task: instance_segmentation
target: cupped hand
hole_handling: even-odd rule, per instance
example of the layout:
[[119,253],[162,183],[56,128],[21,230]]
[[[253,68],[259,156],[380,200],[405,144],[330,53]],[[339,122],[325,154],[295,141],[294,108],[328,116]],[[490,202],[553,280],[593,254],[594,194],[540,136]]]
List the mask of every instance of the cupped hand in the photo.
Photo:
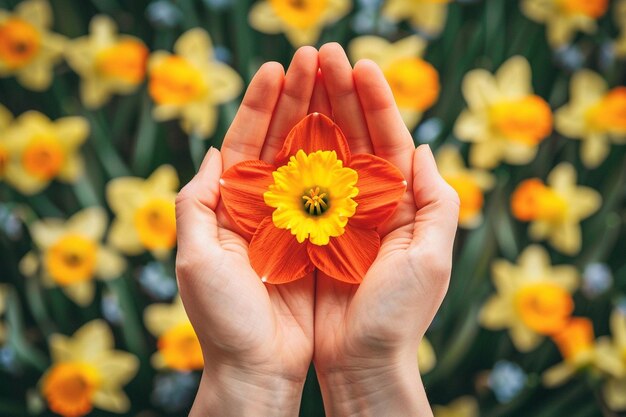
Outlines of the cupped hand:
[[[264,284],[251,267],[248,258],[248,244],[220,203],[219,180],[223,171],[244,160],[257,159],[272,161],[290,129],[308,113],[318,71],[318,53],[314,48],[306,47],[297,51],[286,75],[279,63],[265,63],[251,82],[236,116],[225,137],[221,153],[214,148],[208,152],[196,176],[180,191],[176,203],[176,212],[178,233],[177,274],[182,300],[202,346],[205,363],[202,384],[191,415],[207,415],[206,410],[211,409],[218,415],[297,415],[302,388],[313,353],[313,320],[314,280],[313,273],[295,282],[278,286]],[[230,403],[228,409],[215,409],[218,396],[221,404]],[[263,410],[263,406],[272,407],[271,413]]]
[[326,104],[316,110],[331,116],[344,132],[353,153],[372,153],[389,161],[401,170],[407,182],[407,190],[395,213],[378,230],[382,239],[380,252],[359,286],[346,284],[318,272],[315,297],[314,362],[325,400],[327,416],[348,415],[375,415],[379,416],[428,415],[430,411],[420,382],[417,357],[418,345],[446,293],[450,275],[453,243],[457,225],[459,201],[456,193],[438,173],[433,156],[428,145],[416,148],[395,104],[392,93],[380,69],[371,61],[360,61],[352,68],[342,48],[337,44],[327,44],[320,49],[320,67],[328,100],[318,100]]

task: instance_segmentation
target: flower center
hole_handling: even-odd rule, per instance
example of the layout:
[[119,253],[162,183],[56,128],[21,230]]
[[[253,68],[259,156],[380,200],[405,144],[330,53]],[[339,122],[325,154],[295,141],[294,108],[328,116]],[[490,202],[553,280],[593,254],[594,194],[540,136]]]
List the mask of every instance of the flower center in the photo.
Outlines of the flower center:
[[307,239],[312,243],[318,245],[327,245],[330,238],[342,235],[349,218],[355,215],[357,204],[353,199],[359,192],[355,185],[358,179],[357,172],[349,168],[343,167],[343,162],[337,159],[336,151],[318,151],[307,155],[304,151],[299,150],[286,165],[280,167],[273,174],[274,182],[264,194],[265,203],[269,206],[276,208],[272,215],[273,224],[278,228],[290,230],[300,243]]
[[328,7],[329,0],[270,0],[270,4],[278,16],[289,25],[301,29],[313,27],[319,25],[320,21]]
[[602,131],[620,134],[626,134],[626,87],[616,87],[608,93],[596,104],[589,109],[586,115],[589,124],[597,130]]
[[200,344],[191,324],[187,322],[178,325],[168,330],[160,336],[157,342],[157,347],[168,367],[174,369],[181,371],[188,371],[203,368],[203,358]]
[[141,42],[128,38],[98,52],[95,63],[97,71],[106,77],[114,80],[118,80],[133,85],[141,83],[145,75],[148,52],[147,48]]
[[91,240],[75,234],[71,234],[61,238],[48,249],[45,258],[46,267],[48,272],[55,282],[62,285],[68,285],[86,281],[93,277],[96,265],[97,257],[97,245]]
[[158,249],[170,249],[175,245],[176,239],[175,206],[173,202],[169,200],[161,198],[156,198],[151,200],[136,210],[134,217],[134,223],[141,242],[145,247],[151,250]]
[[13,17],[6,20],[0,27],[0,60],[4,62],[8,67],[13,69],[23,67],[32,61],[39,51],[41,44],[40,34],[36,27],[22,19]]
[[175,56],[169,56],[157,65],[150,69],[149,93],[155,102],[162,105],[182,105],[195,101],[204,95],[207,91],[207,87],[202,73],[183,57]]
[[49,406],[52,411],[65,417],[79,417],[87,414],[92,410],[93,406],[92,402],[94,393],[101,384],[101,378],[97,370],[92,366],[85,363],[70,362],[66,363],[60,363],[53,366],[46,376],[43,383],[42,392]]
[[423,111],[432,106],[439,94],[439,77],[437,72],[431,64],[419,58],[413,57],[411,58],[404,58],[396,60],[386,67],[384,74],[391,88],[398,107],[419,111]]
[[39,135],[32,138],[26,147],[22,156],[22,162],[25,170],[34,176],[42,180],[48,180],[56,176],[60,171],[63,165],[65,158],[64,150],[56,138],[49,136],[43,136]]
[[569,361],[576,361],[577,357],[591,350],[593,346],[594,337],[593,324],[589,319],[583,318],[572,318],[568,323],[565,328],[552,336],[552,337],[563,357]]
[[495,129],[502,135],[508,139],[530,145],[536,145],[551,133],[552,127],[552,115],[549,105],[540,97],[535,95],[531,95],[520,99],[508,101],[503,101],[493,105],[490,110],[490,119]]
[[574,308],[574,303],[569,293],[564,289],[557,285],[549,283],[537,283],[525,286],[518,291],[515,298],[515,305],[521,319],[527,327],[540,334],[552,334],[564,328]]
[[608,0],[558,0],[557,3],[564,12],[571,15],[581,14],[591,18],[596,19],[605,14],[608,8]]
[[480,211],[483,205],[484,198],[481,190],[476,183],[470,176],[461,174],[449,175],[444,177],[447,183],[453,187],[459,196],[460,203],[459,220],[462,223],[470,220],[476,216]]
[[511,203],[512,214],[519,220],[524,221],[540,220],[558,222],[567,216],[568,208],[567,203],[563,197],[549,187],[545,186],[541,180],[535,178],[523,181],[512,194]]

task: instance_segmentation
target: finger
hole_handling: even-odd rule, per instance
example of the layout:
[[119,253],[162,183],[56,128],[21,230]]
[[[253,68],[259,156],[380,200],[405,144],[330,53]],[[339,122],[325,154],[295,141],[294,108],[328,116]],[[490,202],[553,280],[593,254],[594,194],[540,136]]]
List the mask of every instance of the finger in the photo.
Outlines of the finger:
[[275,62],[268,62],[261,66],[249,85],[240,107],[224,139],[222,150],[222,156],[225,169],[244,160],[258,159],[265,140],[272,116],[282,88],[284,77],[284,71],[281,65]]
[[312,113],[317,112],[325,115],[332,119],[332,112],[330,103],[326,89],[324,83],[323,76],[322,72],[318,70],[317,76],[310,103],[308,113]]
[[429,253],[437,254],[445,260],[451,260],[454,240],[457,228],[459,209],[459,197],[452,187],[448,185],[438,172],[434,157],[428,145],[421,145],[414,151],[413,164],[413,189],[415,202],[417,209],[411,246],[422,248],[428,248]]
[[219,246],[216,215],[215,210],[219,201],[219,180],[222,173],[222,159],[219,151],[212,147],[207,153],[198,172],[194,177],[179,193],[176,199],[176,221],[179,259],[181,254],[192,256],[195,250],[201,250],[206,251],[207,245]]
[[286,75],[283,88],[261,153],[261,159],[272,163],[275,156],[281,148],[285,137],[296,123],[306,116],[314,87],[318,66],[318,52],[314,47],[306,46],[298,49],[295,53]]
[[319,57],[321,70],[324,75],[324,81],[330,101],[334,119],[346,136],[352,153],[372,153],[372,145],[362,108],[354,84],[352,67],[342,47],[337,43],[328,43],[321,47]]
[[401,170],[410,185],[414,144],[411,136],[405,125],[397,108],[390,88],[381,70],[372,60],[362,60],[356,63],[353,73],[356,88],[366,121],[375,154],[389,161]]

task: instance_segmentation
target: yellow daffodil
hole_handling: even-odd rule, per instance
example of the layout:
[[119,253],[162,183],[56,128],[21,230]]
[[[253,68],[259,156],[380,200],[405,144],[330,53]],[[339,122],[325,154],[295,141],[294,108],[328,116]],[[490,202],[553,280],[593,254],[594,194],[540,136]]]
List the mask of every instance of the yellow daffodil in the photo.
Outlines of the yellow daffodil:
[[614,49],[615,55],[619,58],[626,58],[626,0],[620,0],[615,7],[614,18],[616,25],[620,29],[620,33],[614,44]]
[[[8,289],[9,291],[8,285],[4,284],[0,284],[0,319],[1,319],[4,314],[6,307],[6,299],[8,295]],[[5,343],[6,337],[6,330],[3,322],[0,321],[0,346]]]
[[434,417],[479,417],[479,408],[477,400],[471,396],[464,396],[456,399],[446,406],[436,405],[433,408]]
[[604,161],[610,150],[610,141],[622,144],[626,143],[626,87],[620,86],[609,90],[607,83],[599,74],[586,69],[578,72],[572,77],[570,88],[570,102],[555,111],[555,127],[559,133],[569,138],[582,140],[580,153],[582,162],[589,168],[594,168]]
[[431,37],[438,36],[445,26],[447,15],[448,4],[453,0],[386,0],[381,11],[382,16],[395,23],[408,19],[412,26],[424,34]]
[[608,8],[609,0],[523,0],[521,4],[522,12],[530,19],[537,22],[546,24],[547,36],[548,42],[554,49],[565,45],[571,42],[577,31],[581,31],[590,34],[595,32],[597,28],[597,20],[605,14]]
[[450,145],[445,145],[438,152],[436,157],[438,170],[443,177],[455,190],[458,193],[460,201],[459,226],[466,228],[472,228],[481,224],[482,220],[482,210],[484,199],[483,193],[493,188],[494,182],[494,176],[483,170],[466,168],[463,160],[457,148]]
[[454,127],[454,133],[461,140],[473,143],[470,152],[469,159],[472,166],[491,169],[497,166],[502,160],[515,165],[527,164],[535,157],[538,144],[552,132],[552,112],[546,101],[533,93],[531,82],[531,69],[527,60],[520,56],[515,56],[506,61],[494,75],[483,69],[472,70],[463,78],[462,91],[469,108],[461,113]]
[[157,351],[152,358],[152,364],[156,369],[167,368],[182,371],[198,370],[203,368],[203,358],[200,344],[193,328],[186,315],[181,299],[177,296],[172,304],[153,304],[147,307],[144,313],[144,321],[148,330],[157,338]]
[[183,130],[189,134],[195,134],[203,138],[209,137],[214,131],[217,120],[217,111],[216,106],[236,98],[242,90],[243,82],[237,72],[227,65],[215,60],[211,40],[207,32],[199,27],[183,33],[174,46],[174,54],[164,51],[157,51],[150,56],[148,65],[149,83],[149,93],[155,103],[153,117],[160,121],[180,118]]
[[554,248],[567,255],[574,255],[580,251],[582,242],[580,222],[594,213],[600,208],[602,201],[601,195],[593,189],[576,185],[576,171],[571,164],[564,162],[555,167],[548,176],[546,185],[540,180],[535,178],[526,180],[519,184],[511,197],[511,207],[513,214],[518,220],[531,222],[529,232],[532,239],[539,240],[546,239]]
[[418,361],[420,373],[425,374],[431,371],[435,366],[437,361],[435,352],[432,345],[426,337],[423,337],[419,345],[418,352]]
[[32,90],[41,91],[49,87],[53,78],[53,66],[61,60],[65,40],[62,36],[49,31],[52,24],[52,12],[47,0],[27,0],[18,4],[13,13],[0,9],[0,77],[15,76],[20,84]]
[[413,35],[392,43],[382,38],[374,36],[362,36],[354,39],[349,46],[349,56],[355,62],[361,59],[371,59],[380,66],[392,90],[395,99],[404,121],[408,128],[412,130],[420,120],[424,111],[431,107],[436,101],[440,92],[439,76],[436,70],[432,65],[421,58],[426,46],[425,41],[417,36]]
[[43,219],[32,224],[30,228],[32,238],[37,250],[39,257],[32,252],[26,255],[21,264],[21,271],[26,275],[33,275],[39,269],[45,285],[50,287],[59,286],[65,294],[78,304],[84,306],[90,303],[93,299],[95,289],[94,278],[105,280],[117,278],[124,270],[126,266],[125,260],[117,253],[101,243],[106,231],[108,221],[105,210],[99,207],[90,207],[75,214],[66,221],[56,218]]
[[609,408],[616,411],[626,411],[626,314],[620,310],[616,310],[611,314],[610,322],[612,338],[611,342],[607,338],[603,338],[597,342],[605,348],[604,352],[612,352],[617,359],[621,361],[622,365],[621,369],[618,369],[617,375],[610,377],[603,387],[603,394]]
[[2,145],[8,156],[4,169],[5,180],[23,194],[34,194],[42,190],[55,178],[67,182],[75,182],[83,171],[83,160],[81,155],[77,152],[79,147],[86,139],[89,133],[89,125],[83,117],[65,117],[52,121],[41,113],[34,111],[28,111],[17,118],[14,122],[5,132]]
[[248,17],[250,25],[255,29],[266,34],[276,34],[283,33],[294,47],[316,44],[324,27],[330,25],[339,20],[349,13],[352,8],[352,0],[301,0],[297,1],[287,0],[260,0],[252,6]]
[[7,148],[5,144],[5,133],[11,124],[13,119],[13,116],[9,110],[5,107],[0,104],[0,179],[1,181],[4,177],[9,158],[9,153]]
[[567,323],[574,307],[571,293],[579,286],[579,277],[574,266],[564,265],[552,266],[547,251],[539,245],[531,245],[520,254],[517,266],[501,258],[492,262],[492,278],[497,292],[489,298],[482,308],[479,318],[481,324],[490,330],[508,329],[512,340],[517,349],[522,352],[527,352],[533,349],[543,340],[544,336],[560,331]]
[[137,374],[139,362],[135,356],[124,351],[114,350],[113,334],[104,321],[94,320],[84,325],[71,337],[53,333],[49,340],[52,364],[41,379],[40,389],[51,411],[65,417],[80,417],[90,413],[93,407],[115,413],[126,413],[130,408],[130,401],[121,388]]
[[559,332],[552,337],[563,357],[564,361],[546,370],[542,377],[545,386],[554,387],[563,384],[578,372],[584,369],[600,375],[619,376],[623,374],[625,370],[620,358],[614,353],[608,344],[594,341],[593,323],[588,318],[575,317]]
[[122,177],[111,180],[107,185],[106,190],[107,202],[116,216],[109,233],[108,240],[111,245],[127,255],[138,255],[147,250],[151,251],[155,257],[163,257],[167,256],[176,243],[175,199],[179,185],[178,175],[173,167],[168,165],[162,165],[147,179],[135,177]]
[[98,108],[107,102],[113,94],[129,94],[135,91],[144,79],[149,51],[141,40],[133,36],[117,34],[117,26],[111,18],[100,15],[93,18],[90,24],[90,35],[81,37],[70,42],[65,51],[67,62],[81,77],[80,96],[84,105],[89,108]]

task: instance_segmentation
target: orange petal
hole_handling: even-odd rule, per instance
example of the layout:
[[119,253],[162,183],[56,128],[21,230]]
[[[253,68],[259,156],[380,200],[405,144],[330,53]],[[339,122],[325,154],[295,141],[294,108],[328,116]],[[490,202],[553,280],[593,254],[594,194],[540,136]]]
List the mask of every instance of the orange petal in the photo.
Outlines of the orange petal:
[[341,130],[331,119],[324,115],[319,113],[311,113],[294,126],[287,136],[282,148],[276,156],[275,164],[278,166],[285,165],[291,156],[296,154],[298,150],[302,149],[308,154],[320,150],[330,151],[332,150],[336,151],[338,159],[342,160],[345,166],[349,164],[350,160],[350,153],[347,141]]
[[272,173],[275,169],[274,165],[258,160],[250,160],[236,164],[224,172],[220,181],[220,193],[222,201],[230,217],[241,230],[249,236],[253,235],[264,218],[271,215],[274,209],[266,205],[263,198],[263,193],[267,191],[270,184],[274,182]]
[[358,181],[356,185],[360,193],[353,199],[358,203],[355,215],[348,222],[354,226],[369,228],[373,228],[384,222],[394,212],[406,190],[406,182],[401,172],[393,165],[384,159],[368,154],[357,154],[352,157],[350,167],[358,172]]
[[336,238],[331,238],[328,245],[320,246],[312,244],[308,244],[307,249],[312,262],[321,271],[331,277],[341,281],[353,284],[360,283],[376,257],[380,246],[380,239],[378,233],[372,229],[360,229],[349,225],[345,229],[344,234]]
[[303,277],[315,269],[309,258],[306,243],[298,243],[297,239],[288,230],[276,228],[270,216],[265,218],[259,226],[250,243],[249,250],[249,257],[251,265],[264,282],[272,284],[281,284],[296,280]]

